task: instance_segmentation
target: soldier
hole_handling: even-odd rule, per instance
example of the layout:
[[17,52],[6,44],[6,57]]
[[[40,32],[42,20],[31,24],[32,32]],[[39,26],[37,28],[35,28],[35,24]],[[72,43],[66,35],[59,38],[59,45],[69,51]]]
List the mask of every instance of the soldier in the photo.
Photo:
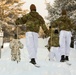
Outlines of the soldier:
[[68,61],[69,61],[69,56],[70,48],[71,38],[72,36],[71,31],[72,29],[76,29],[76,28],[72,23],[71,19],[67,16],[67,13],[65,9],[62,9],[62,16],[60,17],[56,20],[55,20],[53,25],[51,26],[56,27],[58,27],[60,32],[59,38],[59,42],[61,51],[61,58],[60,62],[64,62],[65,60]]
[[55,60],[60,61],[60,58],[61,54],[59,50],[60,50],[59,43],[59,32],[58,28],[56,28],[52,27],[53,23],[51,26],[51,28],[49,28],[50,34],[50,38],[48,42],[49,48],[48,49],[50,53],[49,54],[49,58],[50,60],[54,60],[55,57]]
[[20,50],[18,50],[23,48],[23,44],[18,40],[20,39],[17,39],[17,34],[15,34],[14,37],[15,38],[11,40],[9,46],[11,50],[11,60],[19,62],[21,60],[20,55]]
[[45,22],[41,15],[37,12],[36,11],[36,6],[33,4],[31,4],[30,7],[30,12],[22,17],[17,19],[15,23],[17,24],[15,25],[22,24],[26,24],[26,44],[29,55],[29,58],[32,60],[29,62],[35,65],[36,64],[36,60],[34,59],[36,59],[38,44],[38,35],[40,27],[41,26],[44,31],[45,34],[48,34],[47,30],[48,32],[48,30],[45,24]]

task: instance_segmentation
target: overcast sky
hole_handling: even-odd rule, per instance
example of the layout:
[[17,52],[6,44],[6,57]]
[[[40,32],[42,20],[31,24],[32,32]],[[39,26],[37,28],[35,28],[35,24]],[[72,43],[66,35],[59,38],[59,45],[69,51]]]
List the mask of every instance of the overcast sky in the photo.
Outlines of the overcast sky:
[[[21,0],[26,3],[21,7],[24,9],[28,9],[28,11],[31,4],[35,4],[37,9],[37,12],[41,13],[39,14],[41,15],[45,18],[46,15],[47,17],[47,12],[45,2],[45,0]],[[54,0],[47,0],[46,1],[51,3],[49,4],[53,4]]]

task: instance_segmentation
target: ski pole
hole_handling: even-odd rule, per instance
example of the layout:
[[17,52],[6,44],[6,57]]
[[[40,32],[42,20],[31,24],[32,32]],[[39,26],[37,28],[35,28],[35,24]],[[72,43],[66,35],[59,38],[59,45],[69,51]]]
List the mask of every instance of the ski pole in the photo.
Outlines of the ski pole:
[[[16,24],[17,28],[16,26],[17,32],[17,41],[18,39],[18,26]],[[18,62],[18,49],[17,51],[17,64]]]
[[[16,29],[17,39],[18,41],[18,26],[14,23],[16,27]],[[17,53],[16,60],[18,64],[18,50]]]

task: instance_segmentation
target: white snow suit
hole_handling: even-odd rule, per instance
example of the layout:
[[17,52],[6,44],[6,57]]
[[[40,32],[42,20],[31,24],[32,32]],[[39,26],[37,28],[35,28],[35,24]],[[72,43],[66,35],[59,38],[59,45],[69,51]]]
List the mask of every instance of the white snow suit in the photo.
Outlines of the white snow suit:
[[23,48],[23,44],[17,39],[14,39],[10,42],[9,46],[11,50],[11,60],[12,60],[16,61],[14,60],[20,61],[21,60],[20,55],[20,50],[18,50]]
[[60,62],[61,56],[60,48],[58,47],[54,47],[52,46],[50,51],[49,56],[50,61],[56,61]]

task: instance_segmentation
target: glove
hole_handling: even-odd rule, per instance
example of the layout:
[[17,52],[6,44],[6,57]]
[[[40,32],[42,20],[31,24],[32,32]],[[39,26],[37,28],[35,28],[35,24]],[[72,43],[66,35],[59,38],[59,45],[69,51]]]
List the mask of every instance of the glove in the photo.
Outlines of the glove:
[[54,33],[57,34],[59,33],[58,30],[55,30]]
[[48,27],[51,28],[51,26]]
[[3,48],[3,45],[0,47]]

